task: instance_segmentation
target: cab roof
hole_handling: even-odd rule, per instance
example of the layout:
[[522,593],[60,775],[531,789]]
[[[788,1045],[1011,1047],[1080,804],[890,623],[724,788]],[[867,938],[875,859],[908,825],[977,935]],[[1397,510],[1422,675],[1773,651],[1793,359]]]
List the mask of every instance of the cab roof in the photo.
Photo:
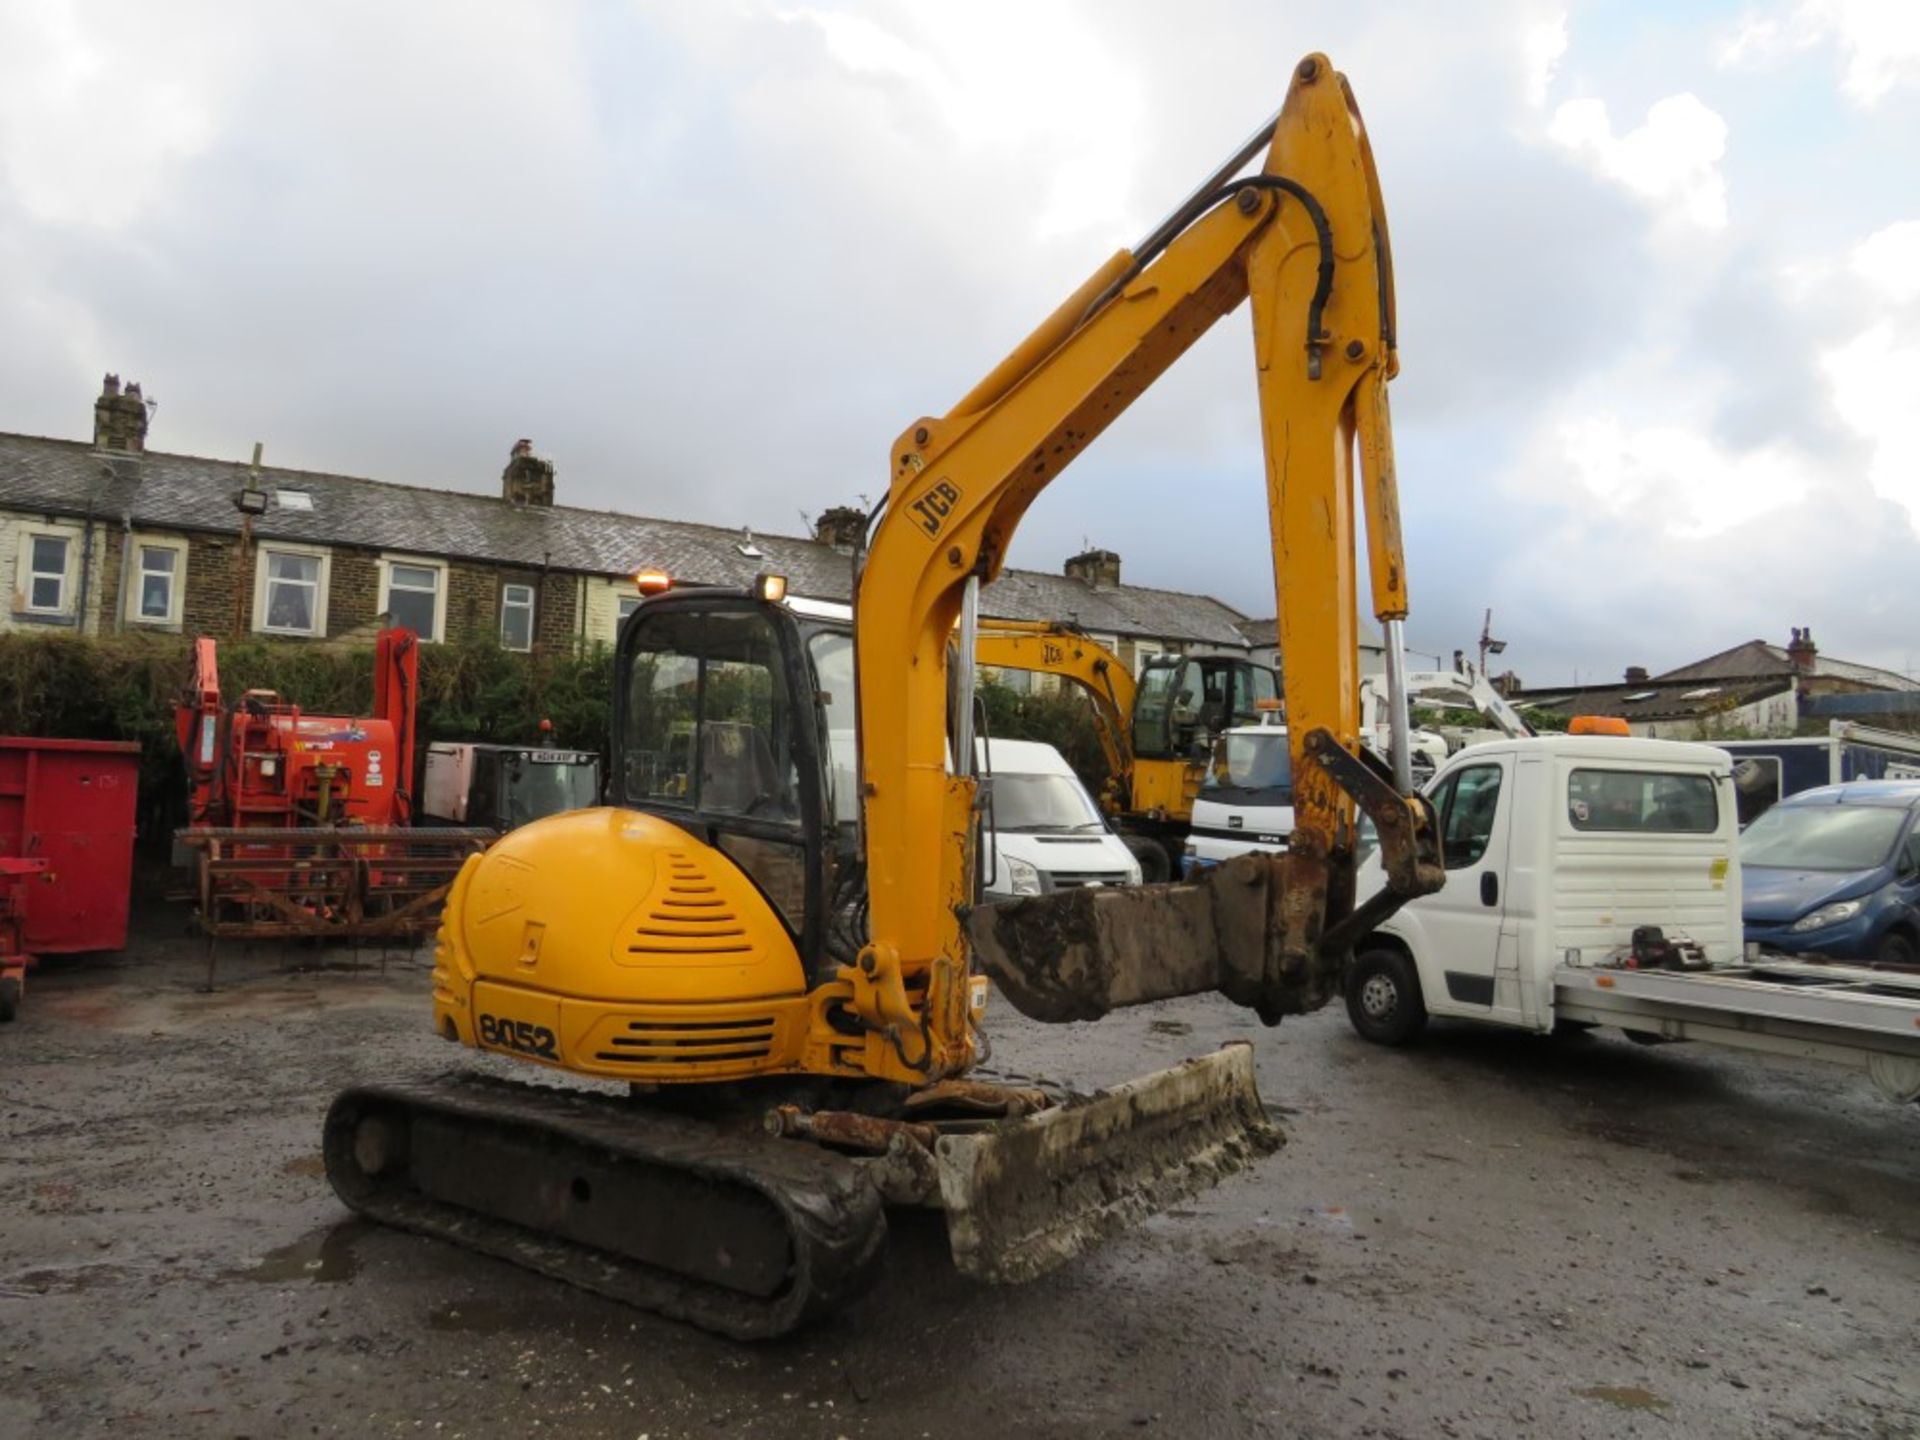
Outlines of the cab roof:
[[1694,742],[1611,735],[1574,735],[1555,734],[1529,737],[1499,738],[1468,746],[1449,759],[1449,765],[1466,755],[1483,756],[1506,752],[1527,755],[1544,754],[1576,761],[1669,767],[1689,765],[1730,771],[1731,756],[1712,745]]

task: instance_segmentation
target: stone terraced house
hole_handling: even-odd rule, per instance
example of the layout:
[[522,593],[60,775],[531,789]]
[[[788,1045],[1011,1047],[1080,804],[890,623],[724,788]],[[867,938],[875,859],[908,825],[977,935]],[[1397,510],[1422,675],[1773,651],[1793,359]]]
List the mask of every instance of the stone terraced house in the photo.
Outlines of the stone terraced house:
[[[663,569],[682,582],[746,585],[760,572],[784,573],[795,596],[844,601],[849,597],[853,546],[864,516],[843,506],[825,511],[812,537],[800,538],[557,505],[555,468],[523,440],[513,447],[496,496],[160,452],[147,447],[149,409],[139,388],[109,375],[95,404],[92,442],[0,433],[0,584],[10,601],[0,608],[0,630],[47,626],[90,635],[150,631],[234,636],[245,632],[297,642],[362,640],[385,620],[408,625],[430,643],[489,636],[516,652],[555,652],[612,644],[620,620],[637,601],[631,575],[640,568]],[[1068,560],[1061,575],[1008,569],[982,596],[988,618],[1070,621],[1106,643],[1134,667],[1161,653],[1248,653],[1243,614],[1208,596],[1121,584],[1119,555],[1096,549]]]

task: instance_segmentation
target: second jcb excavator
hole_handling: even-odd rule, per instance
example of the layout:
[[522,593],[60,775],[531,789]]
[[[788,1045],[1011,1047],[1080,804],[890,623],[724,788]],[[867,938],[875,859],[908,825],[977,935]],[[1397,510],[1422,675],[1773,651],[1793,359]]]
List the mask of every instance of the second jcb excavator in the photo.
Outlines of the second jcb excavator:
[[[1365,511],[1375,610],[1395,655],[1406,595],[1385,391],[1397,366],[1387,224],[1364,128],[1344,78],[1316,54],[1298,64],[1282,111],[1140,246],[1115,255],[946,415],[913,422],[892,447],[889,494],[872,519],[850,621],[784,599],[784,581],[765,575],[749,590],[675,589],[643,602],[623,626],[617,651],[609,806],[530,823],[466,866],[448,900],[434,970],[434,1021],[448,1039],[580,1076],[630,1082],[632,1098],[473,1079],[356,1087],[335,1099],[323,1143],[331,1183],[352,1208],[737,1337],[777,1335],[855,1295],[876,1272],[890,1203],[942,1208],[958,1268],[989,1280],[1018,1281],[1245,1165],[1277,1143],[1254,1092],[1251,1048],[1239,1044],[1085,1100],[973,1079],[990,976],[1021,1011],[1044,1020],[1093,1019],[1119,1006],[1218,990],[1272,1022],[1335,997],[1351,941],[1442,880],[1431,808],[1367,751],[1358,719],[1356,504]],[[1212,323],[1250,299],[1298,815],[1289,852],[1226,864],[1200,884],[1069,892],[996,907],[977,907],[979,811],[972,678],[979,587],[999,571],[1028,504]],[[1355,802],[1376,826],[1388,884],[1362,906],[1354,904]]]
[[1222,655],[1167,656],[1148,660],[1137,679],[1117,655],[1085,632],[1065,623],[993,619],[979,624],[974,658],[984,668],[1038,672],[1073,684],[1089,700],[1108,773],[1099,803],[1139,861],[1148,883],[1162,882],[1178,874],[1193,805],[1219,735],[1233,725],[1257,723],[1264,708],[1277,702],[1278,680],[1274,670],[1244,658]]

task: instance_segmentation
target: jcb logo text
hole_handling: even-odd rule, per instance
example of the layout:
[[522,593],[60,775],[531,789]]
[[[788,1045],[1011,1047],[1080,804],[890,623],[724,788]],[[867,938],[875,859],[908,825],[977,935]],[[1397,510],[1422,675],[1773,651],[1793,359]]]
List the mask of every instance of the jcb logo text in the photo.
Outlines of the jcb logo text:
[[937,535],[960,497],[959,490],[948,481],[942,480],[937,482],[919,498],[911,502],[911,508],[923,529],[930,535]]

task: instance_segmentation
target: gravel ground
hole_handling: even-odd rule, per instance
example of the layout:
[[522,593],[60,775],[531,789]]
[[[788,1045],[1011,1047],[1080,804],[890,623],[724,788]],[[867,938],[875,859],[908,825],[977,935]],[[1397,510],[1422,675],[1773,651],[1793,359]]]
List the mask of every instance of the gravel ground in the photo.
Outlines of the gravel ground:
[[999,1007],[992,1021],[1000,1064],[1081,1084],[1104,1083],[1245,1037],[1258,1045],[1263,1095],[1283,1117],[1291,1143],[1255,1171],[1026,1288],[993,1291],[961,1281],[944,1265],[938,1221],[896,1225],[888,1274],[875,1292],[825,1328],[759,1348],[718,1341],[449,1247],[349,1222],[322,1177],[316,1139],[327,1097],[345,1083],[476,1063],[429,1033],[425,953],[301,970],[316,951],[227,950],[217,994],[202,994],[198,945],[155,938],[110,961],[47,965],[0,1043],[7,1081],[0,1105],[0,1436],[574,1435],[579,1437],[1138,1435],[1471,1436],[1920,1436],[1920,1110],[1890,1106],[1850,1072],[1679,1047],[1645,1049],[1605,1035],[1561,1041],[1442,1026],[1407,1053],[1366,1047],[1332,1011],[1267,1031],[1219,1000],[1152,1007],[1097,1025],[1042,1029]]

